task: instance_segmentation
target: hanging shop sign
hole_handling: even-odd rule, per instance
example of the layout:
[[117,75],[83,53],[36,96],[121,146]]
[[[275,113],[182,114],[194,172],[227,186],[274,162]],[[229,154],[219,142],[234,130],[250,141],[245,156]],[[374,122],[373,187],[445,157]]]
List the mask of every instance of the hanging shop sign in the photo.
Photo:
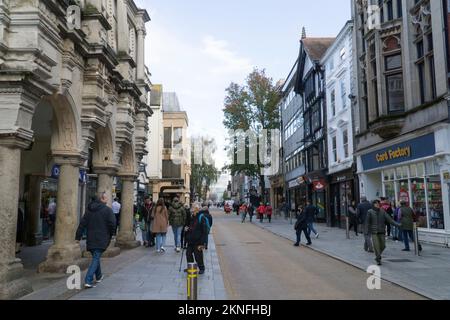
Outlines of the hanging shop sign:
[[326,186],[326,184],[325,180],[321,179],[319,180],[317,180],[312,182],[314,191],[321,191],[325,190]]
[[418,159],[434,155],[436,152],[434,132],[427,135],[407,141],[364,155],[361,157],[364,170],[369,170],[379,168],[404,162]]
[[[60,165],[54,164],[51,171],[51,177],[55,179],[59,179],[60,173]],[[86,170],[82,169],[80,169],[79,172],[79,182],[82,183],[86,183],[87,181],[87,174]]]

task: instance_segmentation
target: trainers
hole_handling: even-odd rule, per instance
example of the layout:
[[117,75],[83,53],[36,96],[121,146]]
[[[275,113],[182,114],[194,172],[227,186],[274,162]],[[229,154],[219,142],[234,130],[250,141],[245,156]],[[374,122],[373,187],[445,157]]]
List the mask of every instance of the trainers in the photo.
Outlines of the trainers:
[[161,250],[157,250],[157,253],[161,253]]
[[161,247],[161,252],[164,253],[166,252],[166,249],[163,247]]
[[317,240],[319,237],[319,233],[317,233],[315,237],[316,237]]
[[310,242],[305,245],[310,246],[312,245],[312,242]]
[[101,278],[95,281],[96,283],[100,283],[104,280],[105,276],[103,275],[100,277]]
[[87,283],[83,286],[87,289],[91,289],[96,287],[96,286],[92,284],[87,284]]
[[176,249],[177,254],[178,253],[182,250],[178,247]]

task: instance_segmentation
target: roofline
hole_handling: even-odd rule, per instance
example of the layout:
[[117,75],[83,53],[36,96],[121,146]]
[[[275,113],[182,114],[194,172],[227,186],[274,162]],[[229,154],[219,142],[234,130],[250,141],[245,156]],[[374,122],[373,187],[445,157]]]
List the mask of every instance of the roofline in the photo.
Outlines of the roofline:
[[[307,48],[304,44],[304,40],[313,39],[334,39],[333,42],[334,43],[336,39],[336,37],[308,37],[304,39],[300,39],[301,47],[300,51],[304,50],[306,54],[309,58],[311,62],[316,63],[320,63],[321,59],[322,61],[323,56],[319,59],[312,59],[310,53],[309,53]],[[327,51],[329,49],[328,47]],[[326,53],[325,51],[324,55]],[[331,45],[330,46],[331,48]]]
[[336,47],[338,43],[342,40],[345,35],[350,29],[350,28],[354,27],[354,23],[353,20],[348,20],[340,31],[332,45],[329,47],[325,53],[320,61],[323,62],[328,59],[331,53]]
[[285,82],[282,87],[282,93],[284,97],[284,94],[290,85],[291,81],[295,81],[294,76],[294,74],[297,72],[299,59],[298,56],[294,64],[285,81]]

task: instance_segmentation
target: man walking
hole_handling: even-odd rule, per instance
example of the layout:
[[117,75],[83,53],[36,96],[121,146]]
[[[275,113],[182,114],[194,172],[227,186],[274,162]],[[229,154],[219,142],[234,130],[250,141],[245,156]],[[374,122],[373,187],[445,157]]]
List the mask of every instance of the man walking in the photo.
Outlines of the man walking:
[[141,218],[145,224],[145,230],[142,232],[146,234],[143,236],[144,244],[147,247],[152,247],[155,245],[154,242],[154,237],[151,232],[151,226],[153,219],[152,215],[154,204],[152,198],[148,197],[146,197],[144,201],[144,204],[140,211],[142,216]]
[[305,235],[307,240],[307,244],[308,246],[312,244],[310,236],[310,234],[308,231],[308,227],[306,211],[301,209],[300,205],[297,212],[297,220],[295,224],[296,236],[297,240],[294,246],[299,247],[301,242],[301,233],[303,232]]
[[314,233],[316,238],[319,238],[319,233],[315,230],[314,225],[314,221],[319,212],[318,208],[312,204],[308,199],[306,203],[307,205],[304,210],[306,216],[306,220],[308,229],[308,235],[310,236],[312,231]]
[[169,209],[169,222],[172,228],[173,234],[174,232],[175,250],[177,253],[181,251],[181,236],[184,226],[185,222],[186,212],[184,207],[182,203],[180,203],[178,198],[174,198],[170,208]]
[[112,210],[106,205],[108,201],[106,193],[100,193],[98,197],[89,204],[86,212],[81,221],[76,233],[76,240],[79,242],[82,236],[83,230],[87,229],[87,249],[92,255],[92,261],[85,278],[85,288],[95,288],[94,275],[96,280],[95,283],[100,283],[104,277],[101,270],[100,260],[103,253],[108,247],[116,229],[116,220]]
[[[399,209],[399,220],[400,220],[405,247],[402,251],[410,252],[409,240],[410,238],[413,242],[414,240],[414,211],[409,206],[407,202],[406,201],[402,201],[401,203],[401,207]],[[419,250],[421,251],[422,247],[419,243]]]
[[[207,224],[205,219],[199,219],[200,215],[202,215],[203,209],[199,213],[198,209],[194,209],[190,225],[187,229],[186,234],[186,257],[188,263],[194,263],[194,257],[199,269],[199,274],[205,274],[205,268],[203,256],[203,251],[207,247],[208,239],[208,233]],[[184,270],[187,272],[187,269]]]
[[[357,207],[357,220],[358,218],[360,224],[365,225],[366,219],[368,212],[368,211],[372,209],[372,206],[366,197],[361,197],[361,202]],[[364,229],[363,234],[364,232],[364,251],[373,253],[372,236],[373,235],[369,232],[366,233]]]
[[379,200],[374,200],[372,204],[373,208],[368,211],[366,219],[365,228],[365,234],[370,233],[372,234],[373,247],[375,252],[377,264],[381,266],[381,262],[382,258],[381,255],[386,248],[385,243],[386,227],[386,223],[388,223],[400,227],[400,224],[396,223],[381,207]]

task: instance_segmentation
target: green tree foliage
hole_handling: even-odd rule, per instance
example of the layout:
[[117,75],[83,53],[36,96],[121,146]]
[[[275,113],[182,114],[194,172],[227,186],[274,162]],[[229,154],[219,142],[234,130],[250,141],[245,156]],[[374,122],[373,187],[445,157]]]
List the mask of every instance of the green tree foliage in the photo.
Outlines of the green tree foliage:
[[244,151],[239,149],[235,142],[238,137],[234,135],[236,130],[241,130],[245,132],[249,130],[254,133],[259,138],[263,129],[279,129],[280,125],[280,118],[278,109],[278,105],[280,98],[280,89],[274,84],[273,79],[267,76],[264,70],[256,69],[248,75],[244,86],[232,82],[226,90],[226,97],[224,103],[224,126],[233,133],[229,138],[230,146],[226,148],[233,162],[224,168],[231,170],[231,175],[235,175],[241,173],[251,177],[260,177],[261,189],[265,191],[264,178],[261,174],[261,169],[265,166],[259,157],[259,147],[257,144],[258,157],[256,164],[252,164],[250,160],[250,149],[255,147],[250,139],[246,138],[243,146],[245,149],[245,164],[239,164],[237,160],[237,154]]

